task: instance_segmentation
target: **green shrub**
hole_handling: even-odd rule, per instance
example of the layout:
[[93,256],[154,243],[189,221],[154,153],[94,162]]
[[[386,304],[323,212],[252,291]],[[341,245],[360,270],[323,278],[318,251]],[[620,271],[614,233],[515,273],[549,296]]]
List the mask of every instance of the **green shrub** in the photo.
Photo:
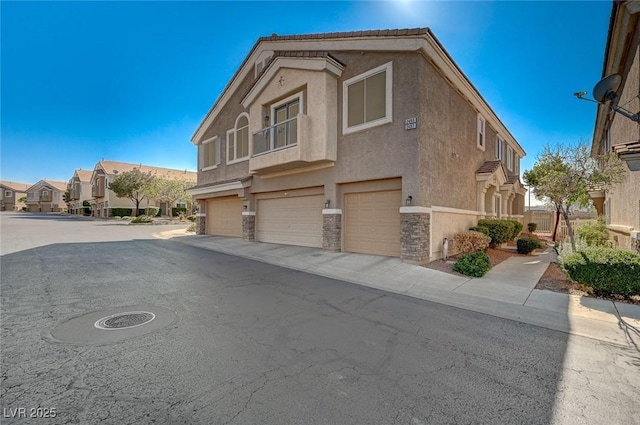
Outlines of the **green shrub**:
[[468,254],[461,254],[456,262],[453,266],[453,270],[468,276],[479,277],[483,276],[490,268],[490,259],[488,255],[485,251],[478,251]]
[[153,206],[148,206],[146,209],[146,215],[150,217],[154,217],[159,213],[160,209],[160,208]]
[[194,222],[196,221],[196,216],[194,215],[189,215],[188,217],[187,215],[187,220]]
[[119,217],[126,216],[130,216],[132,212],[132,208],[111,208],[110,213],[111,211],[111,216],[121,216]]
[[601,247],[588,247],[581,251],[571,254],[564,259],[563,267],[574,281],[593,288],[596,295],[605,296],[616,294],[628,297],[635,295],[640,295],[640,254],[621,249]]
[[522,232],[523,228],[523,224],[520,222],[516,220],[507,220],[513,223],[514,227],[514,228],[511,239],[514,239]]
[[475,231],[469,231],[465,232],[458,233],[454,235],[454,244],[455,248],[464,253],[469,253],[480,250],[484,250],[488,247],[491,240],[490,237],[482,233]]
[[145,215],[141,215],[131,220],[131,223],[149,223],[153,222],[153,218],[149,216]]
[[180,213],[186,213],[186,207],[173,207],[172,210],[172,216],[175,217],[179,216]]
[[129,216],[124,216],[123,215],[122,220],[131,220],[131,217]]
[[521,254],[527,254],[531,253],[534,249],[543,247],[542,243],[535,239],[529,238],[522,238],[517,240],[516,244],[517,246],[517,252]]
[[491,242],[490,246],[494,247],[501,244],[511,240],[514,232],[514,224],[510,221],[505,220],[489,219],[483,219],[478,221],[478,226],[485,227],[489,230],[489,235],[491,238]]
[[473,231],[474,231],[482,233],[488,236],[490,236],[488,228],[483,226],[474,226],[476,227],[472,227],[468,230]]
[[527,228],[530,234],[536,231],[537,229],[537,223],[533,222],[531,222],[527,224]]
[[596,246],[611,247],[608,230],[606,229],[606,225],[603,220],[599,219],[596,221],[594,220],[576,227],[575,231],[577,238],[584,240],[588,246]]
[[114,216],[113,219],[116,220],[120,220],[123,219],[119,216]]

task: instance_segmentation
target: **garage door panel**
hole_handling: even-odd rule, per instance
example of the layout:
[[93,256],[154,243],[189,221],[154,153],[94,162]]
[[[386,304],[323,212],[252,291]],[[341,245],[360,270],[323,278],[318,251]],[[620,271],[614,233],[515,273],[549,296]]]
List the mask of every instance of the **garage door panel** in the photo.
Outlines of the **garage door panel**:
[[322,247],[322,210],[324,199],[322,195],[309,196],[258,200],[257,216],[257,241],[311,247]]
[[234,237],[242,237],[242,218],[243,204],[241,199],[237,198],[231,198],[229,199],[216,199],[208,201],[207,206],[207,234]]
[[352,193],[345,195],[345,251],[390,256],[400,256],[400,224],[401,190],[390,191],[359,193]]

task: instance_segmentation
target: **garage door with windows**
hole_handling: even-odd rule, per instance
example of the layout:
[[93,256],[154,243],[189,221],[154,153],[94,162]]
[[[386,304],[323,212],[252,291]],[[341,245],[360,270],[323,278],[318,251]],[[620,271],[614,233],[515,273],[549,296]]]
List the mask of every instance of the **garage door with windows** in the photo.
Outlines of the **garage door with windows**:
[[208,200],[206,216],[207,217],[206,234],[215,235],[235,237],[242,237],[242,219],[243,203],[241,198],[235,197]]
[[257,240],[263,242],[312,247],[322,247],[322,225],[323,221],[322,212],[324,201],[323,195],[315,195],[311,196],[303,196],[267,199],[259,199],[257,205]]
[[402,192],[398,190],[355,193],[345,193],[344,212],[344,251],[379,255],[400,257],[400,208],[402,204]]

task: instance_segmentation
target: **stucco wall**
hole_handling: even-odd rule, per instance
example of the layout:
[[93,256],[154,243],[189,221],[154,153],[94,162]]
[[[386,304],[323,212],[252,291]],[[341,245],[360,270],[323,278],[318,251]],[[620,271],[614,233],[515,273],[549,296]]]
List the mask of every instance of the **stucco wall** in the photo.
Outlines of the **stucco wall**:
[[[640,171],[631,172],[625,165],[626,173],[624,180],[621,184],[615,185],[607,195],[610,213],[609,222],[613,225],[633,227],[636,231],[640,229]],[[638,96],[640,89],[640,25],[636,25],[632,43],[628,51],[630,55],[622,72],[627,77],[619,90],[620,96],[619,104],[629,111],[635,112],[640,111],[640,100]],[[612,146],[617,144],[640,139],[640,123],[634,122],[619,114],[614,114],[610,130],[610,138]]]
[[446,211],[432,211],[431,216],[431,256],[430,261],[443,257],[443,241],[446,237],[449,242],[449,256],[457,253],[453,242],[454,234],[465,231],[477,224],[478,216],[474,213],[470,211],[465,212],[463,211],[452,212]]

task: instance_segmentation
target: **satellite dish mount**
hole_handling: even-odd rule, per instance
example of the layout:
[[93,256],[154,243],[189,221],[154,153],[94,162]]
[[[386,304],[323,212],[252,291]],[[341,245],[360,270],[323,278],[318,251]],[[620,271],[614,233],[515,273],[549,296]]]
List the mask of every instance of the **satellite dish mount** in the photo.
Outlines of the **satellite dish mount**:
[[617,92],[622,81],[622,76],[616,73],[608,76],[599,81],[595,86],[593,90],[593,96],[595,100],[584,98],[585,92],[578,92],[573,94],[579,99],[590,101],[603,105],[609,102],[612,110],[636,122],[640,122],[640,113],[634,114],[617,105],[619,97]]

